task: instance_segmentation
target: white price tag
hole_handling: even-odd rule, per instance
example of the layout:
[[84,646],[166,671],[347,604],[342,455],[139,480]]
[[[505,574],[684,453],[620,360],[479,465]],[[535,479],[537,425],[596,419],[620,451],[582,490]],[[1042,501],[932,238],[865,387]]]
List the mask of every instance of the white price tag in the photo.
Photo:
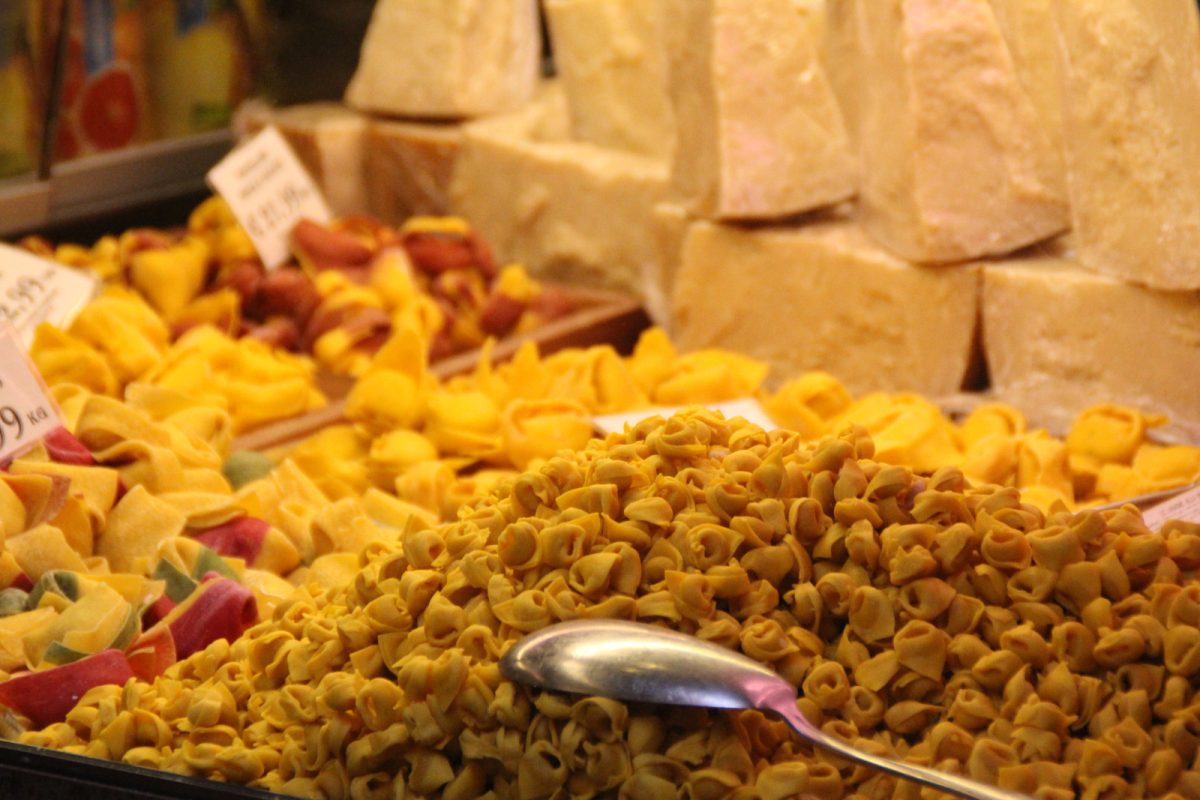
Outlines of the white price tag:
[[1143,518],[1147,526],[1153,530],[1157,531],[1170,519],[1178,519],[1190,522],[1200,523],[1200,484],[1182,493],[1143,512]]
[[[667,417],[690,406],[675,406],[673,407],[658,407],[623,413],[593,417],[593,425],[604,434],[623,432],[626,424],[634,425],[643,420],[656,415]],[[779,428],[768,416],[757,399],[750,398],[741,399],[712,404],[701,404],[705,407],[720,411],[727,419],[740,416],[768,431]]]
[[37,326],[44,321],[60,327],[67,327],[75,317],[99,292],[101,282],[95,275],[58,264],[18,248],[0,244],[0,323],[7,322],[13,326],[22,345],[27,348],[32,344]]
[[60,413],[35,367],[27,355],[13,326],[0,323],[0,465],[32,447],[48,434],[63,425]]
[[239,223],[246,229],[267,269],[274,269],[286,262],[289,255],[289,237],[296,224],[304,217],[323,224],[332,221],[332,214],[322,194],[281,133],[274,126],[268,126],[237,148],[208,172],[208,184],[227,201]]

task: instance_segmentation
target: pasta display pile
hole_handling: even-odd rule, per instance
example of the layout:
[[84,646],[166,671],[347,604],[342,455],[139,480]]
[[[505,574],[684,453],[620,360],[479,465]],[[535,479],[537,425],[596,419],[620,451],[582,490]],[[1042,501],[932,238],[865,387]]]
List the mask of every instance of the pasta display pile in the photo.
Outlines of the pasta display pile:
[[62,428],[0,470],[0,681],[0,702],[46,723],[60,718],[81,691],[98,682],[122,682],[130,673],[151,677],[173,662],[221,637],[236,638],[249,623],[269,614],[293,589],[281,576],[299,564],[299,551],[283,532],[248,514],[222,473],[222,455],[233,433],[227,414],[168,390],[138,384],[125,402],[61,385],[54,393],[74,434]]
[[559,449],[581,449],[593,434],[592,416],[667,405],[704,404],[758,395],[772,421],[809,439],[832,434],[850,424],[863,425],[876,441],[878,460],[928,473],[942,466],[959,466],[971,481],[1020,487],[1028,500],[1048,512],[1058,502],[1071,509],[1105,503],[1200,480],[1200,447],[1156,445],[1148,433],[1164,419],[1107,404],[1084,410],[1064,440],[1029,427],[1021,413],[1000,404],[984,405],[956,424],[933,402],[917,395],[874,393],[854,399],[833,376],[811,372],[784,383],[775,393],[764,389],[767,365],[729,351],[711,350],[679,354],[661,330],[645,332],[631,356],[622,359],[610,346],[563,350],[541,359],[532,343],[521,348],[511,362],[493,367],[485,356],[476,372],[438,385],[425,369],[418,335],[397,333],[373,361],[349,395],[346,412],[350,423],[324,430],[291,453],[299,466],[332,498],[356,495],[374,485],[452,520],[456,507],[475,490],[491,485],[497,477],[554,455]]
[[216,641],[154,679],[94,688],[60,722],[19,736],[26,743],[313,797],[500,797],[747,798],[920,796],[913,786],[801,747],[781,722],[758,713],[669,709],[527,690],[502,679],[496,661],[520,636],[562,619],[633,618],[695,634],[766,663],[799,689],[798,709],[824,730],[872,750],[1047,798],[1200,797],[1196,688],[1200,667],[1200,591],[1193,580],[1200,561],[1200,526],[1177,523],[1152,533],[1134,510],[1044,513],[1012,487],[969,486],[961,469],[943,466],[927,476],[877,459],[877,446],[860,426],[817,442],[694,410],[654,419],[546,460],[470,503],[453,522],[433,529],[416,525],[363,548],[353,580],[337,587],[311,582],[235,643]]
[[222,199],[211,198],[194,211],[185,230],[175,232],[141,229],[103,238],[89,249],[67,244],[55,248],[35,237],[22,241],[27,249],[71,266],[93,270],[105,280],[106,291],[64,331],[43,325],[32,350],[35,361],[50,382],[76,382],[115,397],[131,382],[156,383],[190,391],[198,387],[232,413],[238,431],[307,412],[325,403],[313,385],[316,371],[358,376],[394,330],[410,328],[420,333],[433,360],[482,345],[486,337],[527,331],[571,310],[571,300],[558,290],[542,288],[518,265],[498,266],[485,242],[462,219],[414,218],[397,230],[365,217],[346,218],[325,226],[304,220],[292,234],[296,263],[266,272],[248,237]]
[[[329,428],[300,444],[280,465],[253,453],[227,454],[233,434],[283,409],[297,410],[313,399],[310,382],[287,371],[303,360],[249,338],[233,340],[206,326],[190,330],[143,374],[154,381],[129,383],[121,401],[77,384],[59,382],[54,389],[70,430],[0,471],[0,672],[0,680],[31,670],[43,680],[57,680],[61,668],[112,649],[146,655],[151,671],[175,660],[159,623],[177,606],[195,605],[209,572],[238,584],[242,603],[264,617],[308,582],[341,587],[356,578],[362,552],[394,545],[403,531],[425,531],[457,518],[460,508],[564,450],[582,450],[593,436],[592,415],[684,401],[713,402],[757,393],[772,416],[807,441],[856,423],[873,435],[876,460],[930,475],[942,465],[957,465],[970,481],[1021,487],[1024,499],[1046,513],[1200,479],[1200,449],[1157,445],[1147,441],[1147,429],[1158,421],[1128,409],[1100,406],[1084,412],[1065,441],[1025,429],[1023,417],[1003,406],[985,406],[955,425],[931,402],[912,395],[869,395],[855,400],[829,375],[807,374],[768,394],[762,390],[765,366],[721,350],[678,355],[660,331],[649,331],[629,359],[606,347],[562,351],[543,359],[530,344],[511,363],[492,368],[486,358],[473,375],[438,383],[427,371],[425,337],[409,325],[391,333],[348,398],[349,423]],[[129,294],[108,296],[84,312],[79,325],[102,344],[107,304],[143,303]],[[120,684],[127,673],[117,670],[105,679]],[[189,637],[179,628],[170,639]]]
[[285,419],[323,407],[328,400],[316,386],[316,367],[310,358],[285,351],[251,337],[236,339],[210,326],[195,327],[172,342],[167,325],[140,296],[120,287],[107,289],[103,296],[89,304],[66,331],[44,324],[39,327],[30,354],[49,386],[80,386],[98,394],[121,398],[140,391],[142,386],[156,387],[200,399],[204,404],[228,414],[233,433],[240,433],[268,422]]

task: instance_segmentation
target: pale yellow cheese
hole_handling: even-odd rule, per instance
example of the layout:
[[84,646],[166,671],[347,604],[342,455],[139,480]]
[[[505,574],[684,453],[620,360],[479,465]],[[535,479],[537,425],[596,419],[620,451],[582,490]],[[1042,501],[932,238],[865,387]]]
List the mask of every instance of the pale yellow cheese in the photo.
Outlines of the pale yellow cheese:
[[1196,4],[1190,0],[1057,0],[1061,52],[1065,63],[1064,132],[1074,229],[1081,263],[1090,269],[1163,289],[1200,289],[1200,29]]
[[853,194],[856,187],[856,172],[836,100],[819,61],[810,4],[797,0],[758,0],[753,4],[730,0],[664,0],[660,4],[671,95],[677,122],[678,137],[672,172],[672,192],[697,215],[725,219],[767,219],[786,216],[839,202]]
[[569,106],[572,134],[577,140],[661,158],[669,158],[674,146],[674,117],[667,91],[666,62],[659,36],[658,5],[652,0],[546,0],[544,6],[558,76],[564,85]]
[[745,228],[708,222],[696,222],[688,231],[672,299],[673,335],[683,349],[723,346],[767,361],[775,383],[809,370],[825,370],[840,378],[853,393],[877,390],[909,390],[937,396],[959,391],[971,364],[976,323],[979,273],[972,265],[951,269],[915,266],[900,260],[873,244],[854,221],[832,213],[829,219],[804,225]]
[[1049,139],[1024,88],[988,0],[872,0],[858,12],[860,78],[857,85],[864,222],[871,236],[902,257],[919,262],[952,262],[1009,252],[1065,230],[1068,222],[1065,181]]
[[239,111],[235,126],[244,134],[253,134],[267,125],[273,125],[278,128],[321,190],[336,216],[364,213],[368,207],[364,179],[364,156],[367,121],[364,116],[340,104],[331,102],[316,102],[278,109],[273,109],[261,104],[248,104]]
[[640,293],[646,272],[656,259],[651,210],[666,194],[667,168],[664,161],[584,143],[547,139],[536,115],[514,116],[468,124],[452,190],[454,206],[490,242],[499,259],[524,263],[531,272],[541,277]]
[[682,206],[669,202],[655,204],[652,212],[653,233],[657,256],[645,278],[643,293],[643,302],[647,313],[655,325],[662,327],[670,333],[670,299],[684,244],[689,227],[694,220]]
[[1062,73],[1058,58],[1054,10],[1055,0],[990,0],[998,23],[1014,63],[1018,78],[1033,104],[1054,153],[1062,154]]
[[541,51],[536,0],[381,0],[376,4],[363,44],[359,65],[346,91],[346,103],[361,110],[401,116],[447,118],[467,118],[516,109],[533,97],[537,84]]
[[365,163],[365,186],[371,213],[386,223],[397,224],[414,215],[445,215],[451,212],[450,188],[463,139],[462,124],[451,122],[406,122],[375,119],[368,123],[366,134]]
[[857,154],[858,130],[858,113],[857,83],[860,73],[858,65],[858,45],[859,35],[858,24],[859,6],[862,0],[826,0],[825,4],[820,53],[822,62],[840,109],[850,146]]
[[995,396],[1025,411],[1031,419],[1054,430],[1065,431],[1081,409],[1100,402],[1118,403],[1172,416],[1173,432],[1200,443],[1200,292],[1170,292],[1149,289],[1085,270],[1064,255],[1053,253],[1020,260],[1014,259],[991,264],[984,268],[982,314],[983,341]]

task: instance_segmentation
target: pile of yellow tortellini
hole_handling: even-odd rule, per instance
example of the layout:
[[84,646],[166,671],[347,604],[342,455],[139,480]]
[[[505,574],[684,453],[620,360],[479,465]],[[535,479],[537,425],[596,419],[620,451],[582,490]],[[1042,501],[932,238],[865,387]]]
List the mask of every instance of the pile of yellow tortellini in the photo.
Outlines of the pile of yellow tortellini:
[[146,383],[187,392],[229,412],[237,434],[324,407],[323,379],[361,375],[393,330],[413,330],[423,338],[426,356],[442,357],[481,345],[487,336],[527,332],[570,310],[573,301],[561,292],[546,291],[518,264],[496,265],[485,243],[462,219],[415,217],[396,230],[365,217],[352,217],[323,226],[305,220],[292,241],[297,262],[272,271],[265,270],[251,241],[222,198],[213,197],[199,205],[182,231],[132,229],[119,236],[105,236],[90,248],[67,244],[56,246],[32,236],[21,243],[32,252],[101,276],[105,289],[64,331],[45,324],[38,330],[31,355],[49,383],[72,383],[118,398],[130,383]]
[[316,387],[316,366],[310,358],[281,350],[250,337],[235,338],[211,325],[194,327],[172,342],[168,325],[140,296],[126,288],[108,287],[101,296],[86,306],[65,331],[44,323],[38,327],[30,356],[49,385],[76,385],[98,394],[120,398],[135,384],[174,390],[228,413],[233,432],[240,433],[270,422],[291,418],[326,406],[328,398]]
[[1147,433],[1165,420],[1122,407],[1101,405],[1083,411],[1064,440],[1029,428],[1022,414],[1004,405],[987,403],[956,423],[934,403],[916,394],[873,393],[854,399],[832,375],[812,372],[786,382],[775,392],[764,389],[767,366],[737,353],[715,350],[679,354],[661,329],[645,332],[631,356],[623,358],[609,346],[562,350],[541,359],[532,343],[524,345],[510,362],[493,367],[486,351],[474,373],[441,383],[432,378],[419,354],[422,347],[417,333],[396,333],[348,395],[345,424],[325,429],[290,451],[291,459],[331,498],[356,496],[370,488],[383,489],[448,521],[467,498],[560,451],[582,448],[594,434],[593,416],[669,405],[713,403],[756,396],[773,422],[808,439],[833,434],[851,424],[863,426],[875,440],[879,460],[929,473],[943,466],[959,466],[971,481],[1021,488],[1026,500],[1047,511],[1059,503],[1072,510],[1200,481],[1200,447],[1154,444]]
[[656,418],[546,459],[470,503],[452,523],[434,529],[411,524],[393,540],[366,543],[352,579],[333,585],[313,580],[234,644],[219,640],[152,682],[93,688],[63,722],[20,736],[22,742],[310,797],[550,798],[554,797],[871,798],[922,796],[891,777],[801,747],[783,723],[758,713],[668,709],[528,690],[502,679],[497,660],[520,636],[562,619],[631,618],[695,634],[765,662],[801,691],[798,708],[813,724],[860,747],[1045,798],[1200,796],[1196,693],[1200,672],[1200,526],[1175,522],[1153,533],[1132,510],[1045,513],[1010,486],[971,486],[960,468],[943,466],[926,475],[884,461],[862,426],[815,441],[694,410],[666,419]]
[[[829,374],[809,373],[767,392],[765,365],[719,349],[680,355],[660,330],[646,331],[631,356],[622,358],[609,346],[564,350],[543,358],[529,343],[509,363],[493,366],[487,352],[473,374],[437,381],[427,367],[425,333],[410,324],[395,330],[347,397],[346,421],[299,442],[278,464],[257,457],[246,475],[233,466],[248,454],[228,454],[237,426],[227,400],[237,396],[242,420],[263,420],[285,405],[265,386],[291,384],[298,414],[312,390],[306,379],[286,375],[290,356],[246,340],[234,342],[207,326],[191,330],[167,352],[121,350],[124,402],[108,396],[112,387],[69,383],[71,361],[51,377],[69,425],[101,462],[96,466],[57,466],[38,450],[16,461],[0,479],[5,547],[0,553],[0,589],[53,572],[67,572],[120,587],[126,603],[161,590],[151,577],[162,557],[191,569],[200,553],[189,536],[244,514],[270,524],[270,544],[253,564],[234,563],[241,580],[255,591],[264,615],[309,580],[336,586],[354,578],[364,549],[392,544],[404,530],[426,530],[456,519],[460,508],[561,452],[582,450],[595,434],[592,416],[666,405],[758,397],[773,421],[811,441],[858,424],[874,438],[876,460],[930,474],[942,466],[957,466],[970,481],[1020,488],[1024,499],[1046,512],[1081,507],[1200,480],[1200,448],[1153,444],[1146,433],[1159,419],[1118,407],[1100,406],[1084,411],[1064,441],[1027,428],[1023,417],[1008,407],[987,404],[957,423],[919,395],[877,393],[855,399]],[[24,642],[50,615],[44,608],[0,618],[0,671],[42,664]],[[104,329],[119,330],[118,313],[106,318],[108,305],[142,301],[114,294],[91,305],[72,329],[104,343]],[[262,361],[242,361],[239,348],[253,347]],[[109,641],[97,633],[89,649]],[[43,326],[42,340],[60,333]],[[146,313],[147,328],[161,323]]]

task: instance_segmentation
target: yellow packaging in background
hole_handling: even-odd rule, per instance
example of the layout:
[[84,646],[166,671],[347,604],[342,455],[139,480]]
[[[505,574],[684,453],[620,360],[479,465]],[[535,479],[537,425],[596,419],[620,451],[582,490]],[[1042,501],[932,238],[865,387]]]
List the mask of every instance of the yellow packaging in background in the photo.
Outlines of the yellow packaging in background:
[[249,42],[245,22],[235,0],[146,0],[144,5],[147,21],[150,86],[158,135],[167,138],[224,128],[230,124],[234,109],[250,94],[252,75]]
[[43,114],[36,85],[32,57],[27,37],[26,14],[28,9],[24,2],[0,3],[0,178],[34,171]]

